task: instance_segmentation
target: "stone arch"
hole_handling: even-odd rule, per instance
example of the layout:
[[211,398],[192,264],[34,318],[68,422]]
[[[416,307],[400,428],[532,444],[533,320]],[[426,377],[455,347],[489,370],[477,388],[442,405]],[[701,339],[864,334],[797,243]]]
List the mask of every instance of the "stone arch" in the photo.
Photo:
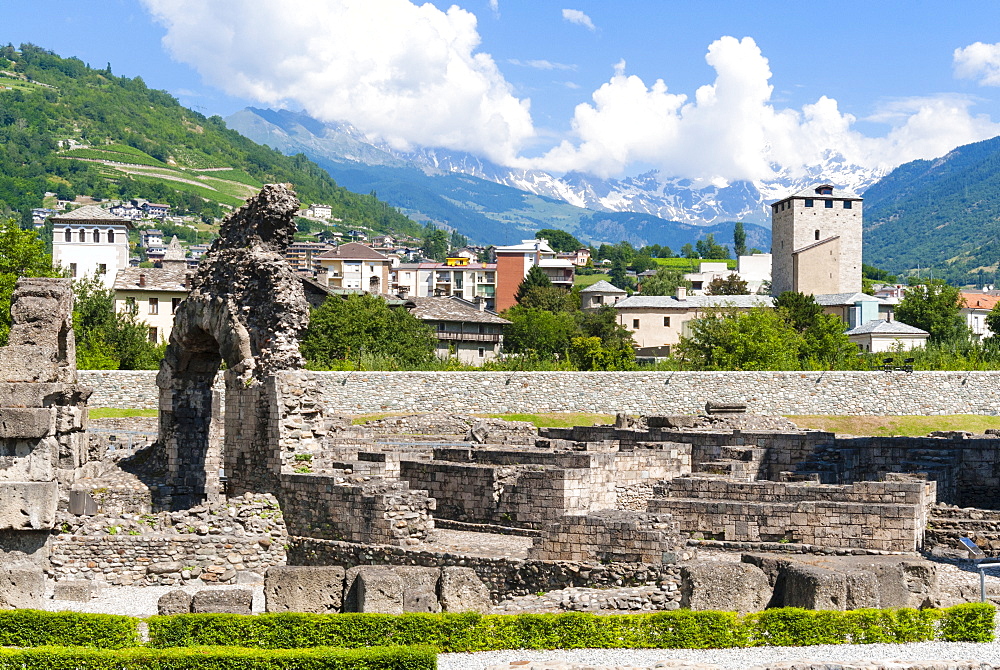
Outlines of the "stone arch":
[[[234,490],[275,491],[277,464],[266,382],[275,371],[302,367],[297,339],[308,323],[308,308],[300,280],[281,255],[293,238],[298,201],[287,185],[269,185],[223,221],[219,236],[198,267],[189,296],[178,306],[168,347],[157,378],[160,394],[160,448],[164,451],[169,485],[160,504],[182,509],[216,497],[221,493],[219,469],[223,467]],[[223,362],[226,412],[222,411],[221,398],[213,383]]]

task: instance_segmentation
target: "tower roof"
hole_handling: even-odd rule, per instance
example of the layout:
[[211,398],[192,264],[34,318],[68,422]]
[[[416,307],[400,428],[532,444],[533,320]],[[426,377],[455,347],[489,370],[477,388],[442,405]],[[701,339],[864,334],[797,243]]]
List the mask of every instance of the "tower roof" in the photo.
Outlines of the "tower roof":
[[104,225],[111,224],[119,224],[132,228],[132,221],[128,218],[117,216],[98,206],[94,205],[86,205],[72,211],[54,216],[49,219],[55,223],[70,223],[74,224],[87,223],[95,223]]
[[828,183],[823,182],[809,186],[778,200],[777,202],[794,198],[825,198],[829,197],[844,200],[853,200],[862,201],[863,199],[852,191],[838,188]]

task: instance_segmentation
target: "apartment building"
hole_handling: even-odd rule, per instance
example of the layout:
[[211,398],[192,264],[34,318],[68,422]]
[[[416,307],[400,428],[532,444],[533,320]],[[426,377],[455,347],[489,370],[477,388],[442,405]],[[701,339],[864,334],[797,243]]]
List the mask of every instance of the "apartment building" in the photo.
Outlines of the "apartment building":
[[326,282],[332,287],[351,289],[358,289],[375,293],[387,292],[390,282],[391,258],[365,245],[353,242],[338,246],[313,257],[318,272],[327,274]]
[[497,265],[480,263],[464,257],[448,258],[445,263],[403,263],[392,269],[391,282],[391,291],[398,294],[417,298],[455,296],[470,302],[482,301],[486,309],[494,309],[496,304]]

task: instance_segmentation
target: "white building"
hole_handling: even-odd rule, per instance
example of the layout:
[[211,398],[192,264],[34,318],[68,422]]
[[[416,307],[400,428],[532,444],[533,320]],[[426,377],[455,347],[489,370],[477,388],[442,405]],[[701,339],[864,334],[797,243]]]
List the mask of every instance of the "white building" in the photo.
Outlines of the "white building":
[[900,348],[904,351],[923,347],[929,335],[926,331],[898,321],[887,321],[879,319],[875,319],[845,332],[849,340],[857,345],[861,351],[868,353],[892,352]]
[[389,272],[391,265],[391,259],[369,247],[358,243],[347,243],[334,248],[324,253],[314,256],[313,260],[319,272],[327,274],[323,281],[329,286],[348,289],[357,289],[375,293],[386,293],[389,286]]
[[410,298],[414,306],[410,313],[431,327],[437,340],[436,355],[441,358],[456,357],[466,365],[480,366],[498,356],[503,345],[503,329],[510,322],[485,309],[481,300],[477,305],[455,296],[448,297]]
[[194,270],[186,268],[183,264],[174,264],[169,267],[159,268],[128,268],[119,272],[114,283],[115,309],[117,313],[134,312],[137,319],[147,325],[149,341],[155,344],[169,340],[175,313],[180,304],[187,296],[190,291]]
[[53,225],[53,263],[65,269],[71,278],[81,278],[87,276],[98,276],[108,288],[112,288],[118,271],[129,267],[129,253],[128,230],[132,228],[131,220],[113,215],[96,205],[86,205],[70,212],[51,217]]
[[419,298],[442,296],[455,296],[471,302],[482,301],[487,309],[493,309],[495,304],[496,286],[496,265],[475,262],[463,257],[454,257],[443,263],[412,263],[400,264],[391,270],[391,291],[405,296]]

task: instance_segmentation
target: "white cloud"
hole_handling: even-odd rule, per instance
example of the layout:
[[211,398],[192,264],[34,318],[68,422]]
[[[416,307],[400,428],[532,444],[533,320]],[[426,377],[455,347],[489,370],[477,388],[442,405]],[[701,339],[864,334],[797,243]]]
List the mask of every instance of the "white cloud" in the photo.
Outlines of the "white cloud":
[[571,23],[583,26],[592,31],[596,31],[596,28],[590,17],[582,11],[574,9],[562,9],[562,15],[563,19]]
[[516,97],[490,55],[481,52],[476,16],[454,5],[444,13],[428,3],[419,7],[405,0],[298,0],[293,11],[281,0],[143,0],[157,20],[168,29],[163,42],[173,57],[196,68],[206,81],[233,95],[250,98],[271,106],[300,105],[320,120],[344,120],[403,149],[418,144],[474,152],[501,163],[511,162],[524,142],[535,136],[527,100]]
[[488,0],[488,5],[490,9],[494,14],[499,15],[499,0]]
[[891,124],[884,137],[868,137],[853,128],[856,117],[841,112],[836,101],[825,96],[799,110],[776,108],[772,100],[771,72],[767,60],[752,38],[723,37],[710,45],[705,60],[716,70],[715,82],[699,87],[693,97],[670,92],[662,79],[648,85],[637,76],[626,74],[624,61],[617,64],[612,78],[592,94],[592,102],[577,105],[572,121],[573,141],[566,140],[539,158],[522,161],[521,165],[556,171],[580,170],[606,177],[622,175],[635,163],[658,166],[665,175],[705,180],[720,184],[737,179],[758,180],[773,177],[775,164],[793,175],[802,174],[807,166],[817,164],[831,152],[839,152],[850,162],[869,167],[891,167],[909,160],[939,156],[958,145],[1000,135],[1000,125],[969,112],[970,100],[948,96],[895,101],[870,120]]
[[961,78],[978,79],[980,85],[989,86],[1000,86],[1000,43],[990,44],[976,42],[970,45],[954,50],[953,60],[955,75]]
[[522,61],[518,59],[508,59],[508,63],[518,66],[529,67],[544,70],[577,70],[577,65],[559,63],[546,60],[532,60]]

